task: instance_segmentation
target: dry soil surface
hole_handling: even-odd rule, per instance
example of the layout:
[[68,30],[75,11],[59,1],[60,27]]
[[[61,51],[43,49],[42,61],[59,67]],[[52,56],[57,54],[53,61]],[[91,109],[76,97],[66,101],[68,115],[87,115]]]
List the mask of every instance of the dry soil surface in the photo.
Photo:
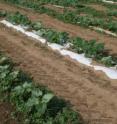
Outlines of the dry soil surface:
[[97,4],[88,4],[90,5],[86,5],[93,8],[97,10],[98,11],[103,11],[101,12],[107,11],[107,8],[105,6]]
[[13,112],[13,107],[7,103],[3,102],[0,102],[0,124],[19,124],[16,120],[12,119],[11,112]]
[[58,96],[62,97],[69,101],[73,106],[74,109],[80,112],[80,113],[83,117],[85,121],[86,122],[90,124],[117,124],[117,80],[111,80],[105,76],[105,74],[101,72],[97,71],[95,71],[80,64],[74,60],[72,60],[68,57],[64,57],[44,46],[36,42],[34,41],[36,40],[31,39],[16,31],[5,27],[4,25],[0,24],[0,49],[4,52],[10,57],[18,64],[18,67],[29,73],[34,79],[36,82],[47,86]]

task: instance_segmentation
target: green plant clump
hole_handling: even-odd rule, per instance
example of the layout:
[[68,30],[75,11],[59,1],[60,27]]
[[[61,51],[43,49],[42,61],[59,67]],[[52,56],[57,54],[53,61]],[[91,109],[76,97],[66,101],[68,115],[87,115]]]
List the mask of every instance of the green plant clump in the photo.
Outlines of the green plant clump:
[[106,66],[110,66],[109,67],[117,65],[117,58],[113,56],[109,55],[108,56],[108,51],[107,53],[104,47],[104,44],[102,43],[98,43],[94,40],[88,41],[86,41],[78,37],[78,38],[73,39],[72,42],[73,43],[72,48],[73,49],[77,52],[80,53],[85,53],[85,56],[90,58],[94,58],[93,59],[98,61],[106,65]]
[[0,17],[4,17],[8,14],[7,13],[6,11],[0,11]]
[[31,23],[31,22],[28,18],[28,17],[18,12],[12,14],[11,13],[7,16],[7,20],[13,23],[14,24],[21,24],[25,26],[32,24]]

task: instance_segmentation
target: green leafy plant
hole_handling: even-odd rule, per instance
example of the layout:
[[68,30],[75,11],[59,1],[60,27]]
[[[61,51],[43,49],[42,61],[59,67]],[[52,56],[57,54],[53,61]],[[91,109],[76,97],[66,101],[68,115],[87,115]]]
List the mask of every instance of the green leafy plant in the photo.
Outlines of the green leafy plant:
[[90,41],[86,41],[80,38],[77,38],[73,40],[73,49],[74,49],[79,53],[86,53],[84,54],[88,57],[94,58],[98,58],[98,57],[103,55],[104,51],[104,44],[100,43],[98,43],[94,40]]
[[68,33],[64,32],[57,32],[53,30],[49,29],[50,30],[46,30],[45,34],[44,32],[42,36],[46,38],[47,40],[48,41],[52,43],[57,43],[62,45],[68,42],[69,40]]
[[25,26],[32,24],[31,23],[27,16],[23,15],[18,12],[15,13],[11,14],[10,13],[7,17],[7,20],[13,23],[14,24],[21,24]]
[[103,57],[101,60],[101,62],[108,66],[116,65],[117,63],[117,58],[115,62],[114,59],[111,57],[113,56],[106,56],[108,57]]
[[6,11],[0,11],[0,17],[4,17],[8,14],[7,13]]
[[74,113],[74,112],[66,108],[62,110],[64,111],[63,112],[58,114],[54,123],[55,124],[66,124],[64,123],[71,124],[81,124],[82,123],[80,119],[81,118],[77,119],[78,115],[79,117],[78,113]]
[[109,56],[104,47],[104,44],[102,43],[98,43],[94,40],[88,41],[86,41],[78,37],[78,38],[73,39],[72,42],[73,46],[72,44],[72,50],[73,48],[76,52],[80,53],[84,53],[86,57],[93,58],[94,60],[98,60],[99,61],[107,66],[113,66],[117,65],[117,58],[112,56]]

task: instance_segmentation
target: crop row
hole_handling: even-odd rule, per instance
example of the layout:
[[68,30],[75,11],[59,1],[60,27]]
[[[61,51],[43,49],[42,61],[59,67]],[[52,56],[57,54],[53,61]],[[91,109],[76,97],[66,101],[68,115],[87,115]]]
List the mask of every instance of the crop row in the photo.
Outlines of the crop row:
[[16,111],[13,114],[14,119],[18,118],[16,117],[21,117],[19,118],[20,123],[25,124],[82,124],[80,115],[76,112],[70,109],[69,105],[64,100],[57,97],[50,91],[45,87],[40,85],[37,85],[33,83],[31,78],[29,78],[26,74],[19,70],[14,67],[14,65],[11,60],[7,57],[5,57],[1,52],[0,55],[0,98],[2,101],[6,101],[13,105],[14,106]]
[[14,13],[5,13],[3,10],[0,15],[5,16],[7,20],[14,24],[18,24],[29,27],[28,28],[28,30],[32,30],[36,32],[36,34],[40,36],[45,38],[48,42],[55,43],[59,44],[64,46],[69,43],[71,44],[69,49],[71,49],[71,50],[81,54],[81,53],[85,53],[85,56],[91,58],[92,58],[97,61],[106,65],[107,66],[113,66],[117,65],[117,56],[115,56],[109,55],[109,54],[105,48],[103,43],[99,43],[94,40],[87,41],[83,39],[78,37],[74,38],[70,38],[68,33],[64,32],[58,32],[53,29],[47,28],[43,26],[40,22],[32,22],[27,16],[23,15],[18,12]]
[[[35,2],[42,3],[49,3],[63,6],[73,6],[74,7],[80,4],[89,3],[98,3],[102,1],[100,0],[58,0],[60,1],[54,0],[38,0],[40,1],[36,0],[35,1]],[[12,2],[19,3],[20,0],[11,0]]]
[[[40,13],[44,13],[48,14],[48,15],[56,18],[66,23],[69,23],[82,26],[86,27],[93,26],[100,27],[107,30],[117,33],[117,23],[116,21],[112,21],[111,19],[106,20],[102,18],[101,19],[99,18],[94,18],[94,17],[89,15],[83,16],[80,15],[76,12],[69,10],[67,10],[63,13],[56,12],[56,11],[49,8],[47,8],[43,6],[38,2],[30,1],[26,2],[28,1],[16,0],[17,1],[11,0],[5,0],[5,1],[15,4],[26,7],[30,8]],[[112,12],[111,14],[113,14]]]
[[82,5],[77,5],[76,9],[78,13],[84,13],[92,16],[92,18],[95,17],[97,17],[97,19],[100,18],[104,18],[102,19],[106,18],[104,21],[106,22],[107,18],[111,19],[113,19],[112,16],[113,16],[117,17],[117,13],[116,10],[107,9],[104,11],[99,11],[91,7],[84,5],[80,4]]
[[[117,8],[116,4],[110,4],[102,2],[102,0],[58,0],[60,1],[54,0],[34,0],[36,1],[32,1],[40,4],[46,3],[44,4],[48,4],[48,3],[62,6],[69,7],[76,7],[83,4],[100,4],[107,7],[107,8],[112,9],[117,9]],[[10,0],[12,3],[18,3],[19,5],[20,0]],[[3,0],[4,1],[8,1],[9,3],[9,0]],[[27,0],[23,0],[25,1]],[[29,0],[28,1],[29,3]]]
[[[91,15],[94,17],[108,18],[112,19],[111,18],[110,16],[114,16],[117,17],[117,14],[116,9],[112,10],[114,9],[110,9],[107,7],[105,11],[99,11],[89,6],[87,5],[90,5],[86,3],[91,2],[96,3],[96,1],[92,0],[94,1],[87,0],[89,1],[83,0],[85,1],[81,0],[82,1],[78,0],[72,0],[74,1],[70,0],[71,1],[67,0],[69,1],[64,0],[66,1],[62,0],[63,1],[59,0],[60,1],[52,0],[42,0],[38,1],[38,0],[34,2],[37,2],[41,4],[45,4],[58,5],[65,7],[72,7],[72,9],[77,10],[78,15],[80,12]],[[100,2],[102,1],[97,1],[98,4],[102,4]]]

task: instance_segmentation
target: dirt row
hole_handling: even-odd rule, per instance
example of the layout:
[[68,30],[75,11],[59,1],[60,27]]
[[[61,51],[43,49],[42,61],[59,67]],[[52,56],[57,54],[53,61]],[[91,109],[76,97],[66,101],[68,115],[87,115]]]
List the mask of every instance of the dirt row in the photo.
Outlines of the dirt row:
[[98,11],[104,12],[105,10],[106,12],[108,8],[100,4],[88,4],[87,6],[92,8]]
[[51,51],[50,49],[40,44],[35,42],[35,40],[31,39],[30,39],[22,34],[11,29],[6,28],[6,27],[1,24],[0,25],[0,49],[13,59],[13,61],[17,63],[19,67],[31,75],[37,83],[40,83],[49,87],[56,95],[64,98],[70,102],[73,106],[74,109],[80,112],[86,122],[90,124],[116,124],[117,120],[117,91],[116,93],[117,87],[117,83],[116,85],[117,80],[111,80],[105,76],[105,74],[99,71],[95,71],[80,64],[74,60],[72,60],[68,57],[64,57],[60,55],[56,52]]
[[58,6],[50,4],[47,4],[43,5],[44,7],[57,11],[55,12],[64,13],[64,11],[65,9],[73,11],[77,10],[76,9],[72,7],[68,7]]
[[25,9],[20,7],[15,7],[15,6],[2,3],[0,3],[0,9],[2,10],[13,11],[17,12],[15,11],[20,11],[22,13],[27,15],[30,19],[34,21],[38,21],[38,20],[42,22],[45,26],[56,29],[56,30],[60,31],[64,31],[69,33],[71,37],[72,36],[76,36],[75,37],[77,36],[83,38],[87,40],[95,39],[100,42],[104,42],[107,49],[109,49],[111,53],[113,53],[117,54],[117,47],[116,49],[117,43],[117,38],[109,36],[109,35],[102,34],[90,29],[88,29],[78,26],[70,24],[67,24],[60,21],[45,14],[42,14],[36,13],[33,11],[29,9]]
[[13,111],[13,107],[7,103],[4,102],[0,102],[0,124],[19,124],[16,120],[12,118],[11,114]]
[[[43,5],[43,6],[56,11],[57,12],[63,13],[65,9],[73,11],[76,11],[76,8],[70,7],[59,6],[51,4],[47,4]],[[90,5],[86,4],[87,5],[83,4],[84,6],[92,8],[98,11],[101,11],[103,14],[106,10],[107,12],[107,8],[101,5],[97,4],[88,4]],[[85,14],[84,12],[83,14]]]

